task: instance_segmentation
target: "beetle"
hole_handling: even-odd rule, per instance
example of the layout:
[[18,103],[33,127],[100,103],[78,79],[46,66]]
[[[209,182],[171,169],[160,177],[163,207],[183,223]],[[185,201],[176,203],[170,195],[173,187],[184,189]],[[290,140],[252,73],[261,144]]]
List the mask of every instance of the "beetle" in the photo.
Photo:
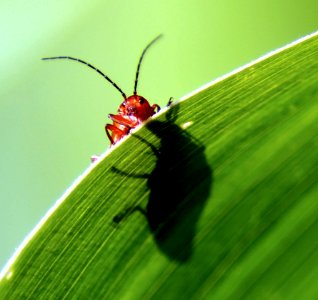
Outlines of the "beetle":
[[[101,75],[117,89],[125,100],[120,105],[117,114],[109,114],[108,116],[113,122],[113,124],[106,124],[105,130],[111,145],[114,145],[125,136],[129,134],[132,130],[158,112],[160,109],[159,105],[155,104],[151,105],[145,98],[137,94],[137,89],[140,67],[146,51],[163,35],[159,35],[148,44],[144,49],[140,57],[137,67],[135,78],[133,95],[127,97],[126,95],[119,86],[101,71],[89,63],[78,58],[68,56],[46,57],[41,60],[47,60],[64,59],[76,61],[85,65],[91,68]],[[171,102],[170,99],[168,105]]]

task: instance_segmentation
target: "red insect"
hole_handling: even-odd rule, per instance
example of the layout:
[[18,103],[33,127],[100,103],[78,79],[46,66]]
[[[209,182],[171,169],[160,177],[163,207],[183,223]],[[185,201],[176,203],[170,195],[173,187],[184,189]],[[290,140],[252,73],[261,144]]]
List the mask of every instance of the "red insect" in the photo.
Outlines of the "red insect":
[[120,139],[129,134],[131,130],[139,125],[149,118],[161,109],[157,104],[151,105],[149,103],[144,97],[137,95],[137,87],[139,74],[141,63],[146,52],[152,44],[153,45],[161,36],[160,34],[146,46],[142,53],[138,63],[135,79],[134,90],[133,95],[127,97],[125,93],[119,88],[117,84],[101,71],[90,64],[80,59],[67,56],[50,57],[46,58],[42,58],[43,60],[64,59],[73,60],[84,64],[98,72],[101,75],[109,82],[120,92],[124,99],[120,106],[116,115],[112,114],[109,114],[109,118],[113,121],[113,124],[106,124],[105,129],[108,137],[112,145],[116,144]]

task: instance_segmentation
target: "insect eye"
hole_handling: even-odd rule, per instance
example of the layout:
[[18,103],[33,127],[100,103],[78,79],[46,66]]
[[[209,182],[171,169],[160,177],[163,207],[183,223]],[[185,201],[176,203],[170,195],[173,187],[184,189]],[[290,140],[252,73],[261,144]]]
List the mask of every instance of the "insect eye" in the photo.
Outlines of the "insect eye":
[[145,102],[145,99],[142,97],[139,98],[139,103],[142,104]]
[[121,105],[125,107],[126,106],[126,102],[124,100],[124,103],[123,101]]

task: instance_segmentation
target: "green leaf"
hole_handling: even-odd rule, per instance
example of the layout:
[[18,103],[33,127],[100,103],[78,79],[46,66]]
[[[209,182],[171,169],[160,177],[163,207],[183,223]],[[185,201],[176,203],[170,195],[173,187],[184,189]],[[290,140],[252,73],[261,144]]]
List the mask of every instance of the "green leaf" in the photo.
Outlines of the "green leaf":
[[315,299],[318,294],[318,245],[317,241],[318,213],[318,35],[314,34],[265,57],[204,88],[160,114],[113,149],[105,154],[101,160],[89,169],[57,203],[26,240],[2,272],[0,286],[1,299],[250,299]]

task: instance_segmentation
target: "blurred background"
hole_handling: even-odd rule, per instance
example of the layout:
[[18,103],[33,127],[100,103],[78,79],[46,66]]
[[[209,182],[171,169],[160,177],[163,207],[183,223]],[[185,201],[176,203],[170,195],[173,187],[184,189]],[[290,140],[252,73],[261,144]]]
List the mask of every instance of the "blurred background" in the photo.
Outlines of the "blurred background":
[[163,33],[164,37],[148,52],[142,65],[138,91],[151,102],[164,106],[171,95],[177,99],[210,81],[269,52],[312,32],[318,30],[318,0],[269,0],[265,2],[228,0],[191,0],[159,1],[139,0],[105,1],[99,0],[39,1],[5,0],[0,2],[0,35],[1,41],[0,54],[0,135],[1,139],[0,168],[0,269],[4,265],[18,245],[65,190],[90,165],[90,155],[104,152],[109,145],[104,129],[108,113],[115,113],[122,100],[120,93],[98,74],[85,66],[71,61],[40,61],[41,57],[67,55],[84,59],[102,70],[124,90],[127,95],[132,94],[137,63],[143,48],[158,34]]

